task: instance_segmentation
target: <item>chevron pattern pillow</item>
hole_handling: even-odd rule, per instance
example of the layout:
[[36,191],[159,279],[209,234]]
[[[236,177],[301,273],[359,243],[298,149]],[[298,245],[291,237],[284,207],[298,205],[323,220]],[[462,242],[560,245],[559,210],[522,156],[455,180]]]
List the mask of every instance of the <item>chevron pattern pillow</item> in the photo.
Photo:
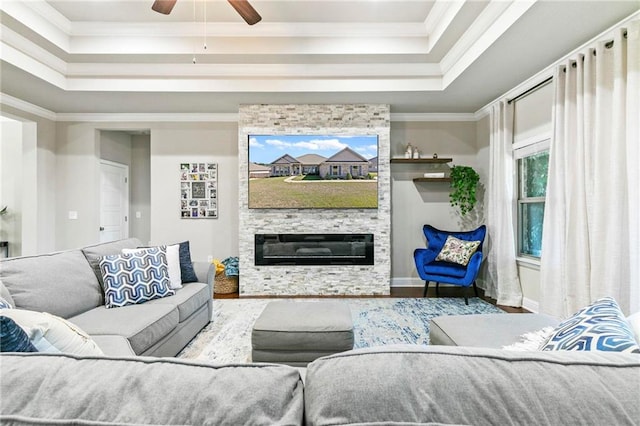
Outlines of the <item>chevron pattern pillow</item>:
[[106,308],[111,308],[143,303],[147,301],[176,294],[170,287],[166,253],[164,247],[160,246],[147,249],[135,253],[104,256],[100,261],[100,269],[103,276]]
[[580,310],[557,326],[551,335],[541,347],[543,351],[563,350],[574,351],[590,351],[588,350],[640,353],[640,349],[631,329],[616,301],[610,297],[605,297]]

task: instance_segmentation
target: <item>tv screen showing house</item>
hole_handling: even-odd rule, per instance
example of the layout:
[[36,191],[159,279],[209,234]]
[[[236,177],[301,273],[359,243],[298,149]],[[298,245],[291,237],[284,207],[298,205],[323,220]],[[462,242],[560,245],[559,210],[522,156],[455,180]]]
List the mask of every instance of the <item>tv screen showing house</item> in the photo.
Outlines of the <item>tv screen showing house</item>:
[[378,207],[378,187],[377,183],[378,163],[378,135],[249,135],[249,209],[303,209],[307,208],[330,209],[334,208],[353,209],[374,209]]

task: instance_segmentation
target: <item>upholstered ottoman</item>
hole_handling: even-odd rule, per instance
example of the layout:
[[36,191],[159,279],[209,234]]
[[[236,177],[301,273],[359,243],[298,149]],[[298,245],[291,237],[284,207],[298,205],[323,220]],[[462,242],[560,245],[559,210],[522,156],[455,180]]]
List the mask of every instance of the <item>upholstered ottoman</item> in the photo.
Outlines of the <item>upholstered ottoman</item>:
[[256,321],[252,330],[252,362],[272,362],[285,364],[293,366],[305,366],[310,362],[320,357],[352,349],[354,341],[352,320],[350,310],[347,303],[326,301],[315,302],[295,301],[275,301],[269,303]]
[[464,346],[494,348],[499,348],[519,342],[523,334],[533,332],[549,326],[554,327],[559,324],[559,320],[547,315],[537,314],[516,313],[510,314],[499,314],[456,315],[435,317],[430,320],[430,345]]

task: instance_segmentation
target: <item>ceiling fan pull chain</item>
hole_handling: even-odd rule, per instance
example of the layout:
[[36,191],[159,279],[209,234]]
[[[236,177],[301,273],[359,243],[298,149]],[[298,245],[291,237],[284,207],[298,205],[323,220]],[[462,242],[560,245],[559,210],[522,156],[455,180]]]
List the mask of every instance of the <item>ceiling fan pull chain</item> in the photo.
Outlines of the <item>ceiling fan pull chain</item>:
[[[196,64],[197,60],[196,59],[196,43],[194,40],[193,49],[193,56],[192,60],[193,64]],[[196,22],[196,0],[193,0],[193,20],[195,24]]]
[[205,0],[204,3],[204,45],[203,47],[205,51],[207,48],[207,1]]

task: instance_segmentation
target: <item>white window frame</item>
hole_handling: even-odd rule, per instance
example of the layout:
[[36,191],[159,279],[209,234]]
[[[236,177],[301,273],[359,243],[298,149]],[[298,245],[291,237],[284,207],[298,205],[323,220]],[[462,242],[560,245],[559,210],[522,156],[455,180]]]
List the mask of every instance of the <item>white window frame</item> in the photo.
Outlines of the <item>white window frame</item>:
[[514,187],[516,190],[513,215],[515,224],[514,228],[516,233],[516,260],[520,263],[528,264],[538,266],[540,265],[540,258],[526,254],[520,252],[521,244],[521,226],[519,205],[528,202],[546,202],[546,197],[532,197],[527,199],[527,201],[521,201],[520,196],[522,192],[520,177],[520,171],[518,165],[518,161],[526,157],[545,151],[549,151],[551,135],[550,133],[543,133],[512,144],[514,165]]

